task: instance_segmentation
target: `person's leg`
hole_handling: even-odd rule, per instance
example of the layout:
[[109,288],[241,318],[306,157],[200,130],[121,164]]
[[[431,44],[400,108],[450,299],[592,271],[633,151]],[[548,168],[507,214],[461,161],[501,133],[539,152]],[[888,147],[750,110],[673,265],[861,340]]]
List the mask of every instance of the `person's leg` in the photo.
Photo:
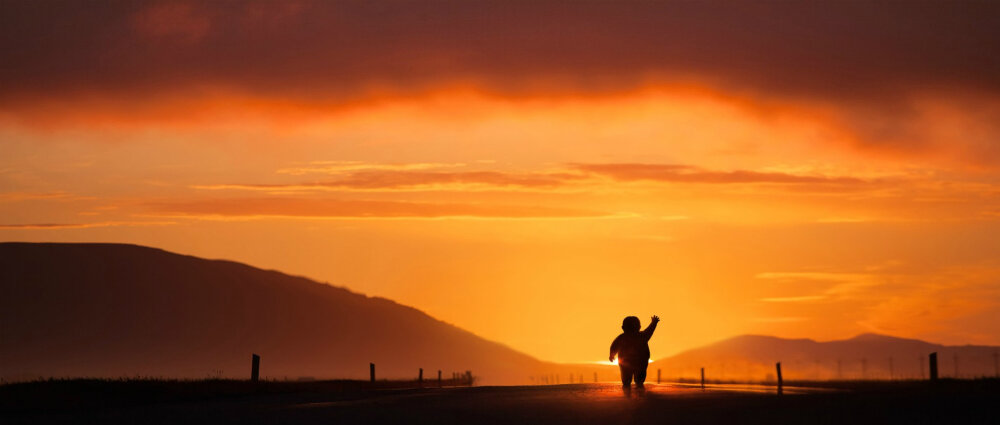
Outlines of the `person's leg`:
[[644,387],[644,382],[646,378],[647,370],[648,366],[648,362],[642,362],[644,363],[635,367],[635,381],[638,387]]
[[630,387],[633,375],[633,369],[629,366],[619,362],[619,366],[621,374],[621,379],[623,387]]

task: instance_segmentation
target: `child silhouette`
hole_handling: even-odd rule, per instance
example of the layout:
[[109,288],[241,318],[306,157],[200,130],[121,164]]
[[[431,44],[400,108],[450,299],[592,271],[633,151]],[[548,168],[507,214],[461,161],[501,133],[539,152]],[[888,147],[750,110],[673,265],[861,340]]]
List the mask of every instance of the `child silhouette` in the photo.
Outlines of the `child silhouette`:
[[609,361],[613,362],[617,354],[623,387],[628,391],[633,378],[638,388],[643,388],[650,356],[648,343],[660,319],[654,315],[649,326],[644,330],[640,331],[641,325],[640,320],[634,316],[628,316],[623,321],[622,328],[624,332],[617,337],[611,345]]

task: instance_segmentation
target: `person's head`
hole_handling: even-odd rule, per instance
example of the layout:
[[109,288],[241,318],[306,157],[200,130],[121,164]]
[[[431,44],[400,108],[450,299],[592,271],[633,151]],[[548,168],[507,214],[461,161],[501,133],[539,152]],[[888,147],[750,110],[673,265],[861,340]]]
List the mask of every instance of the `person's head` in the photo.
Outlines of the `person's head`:
[[622,327],[623,331],[627,333],[632,333],[639,332],[641,327],[641,323],[638,317],[632,316],[628,316],[623,320]]

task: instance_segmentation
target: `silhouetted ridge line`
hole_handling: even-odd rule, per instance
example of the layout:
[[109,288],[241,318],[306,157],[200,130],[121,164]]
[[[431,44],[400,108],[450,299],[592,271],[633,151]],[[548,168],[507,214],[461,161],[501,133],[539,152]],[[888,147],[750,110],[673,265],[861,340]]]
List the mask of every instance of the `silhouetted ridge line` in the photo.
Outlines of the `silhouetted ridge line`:
[[366,378],[369,361],[379,364],[380,375],[389,378],[415,378],[419,368],[449,371],[472,371],[484,383],[522,383],[546,363],[387,299],[354,293],[344,288],[226,260],[207,260],[137,245],[114,244],[0,243],[0,320],[4,325],[5,343],[0,346],[3,380],[49,377],[91,376],[96,377],[146,376],[184,378],[247,377],[249,372],[247,360],[252,352],[262,354],[261,379],[332,378]]

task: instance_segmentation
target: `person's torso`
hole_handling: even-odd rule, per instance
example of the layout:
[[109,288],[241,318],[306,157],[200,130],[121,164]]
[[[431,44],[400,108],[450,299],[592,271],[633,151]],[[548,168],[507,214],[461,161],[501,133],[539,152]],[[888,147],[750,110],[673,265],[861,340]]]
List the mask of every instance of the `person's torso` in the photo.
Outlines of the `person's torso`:
[[648,344],[644,337],[638,333],[625,333],[621,337],[618,357],[631,362],[640,361],[648,361],[650,354]]

